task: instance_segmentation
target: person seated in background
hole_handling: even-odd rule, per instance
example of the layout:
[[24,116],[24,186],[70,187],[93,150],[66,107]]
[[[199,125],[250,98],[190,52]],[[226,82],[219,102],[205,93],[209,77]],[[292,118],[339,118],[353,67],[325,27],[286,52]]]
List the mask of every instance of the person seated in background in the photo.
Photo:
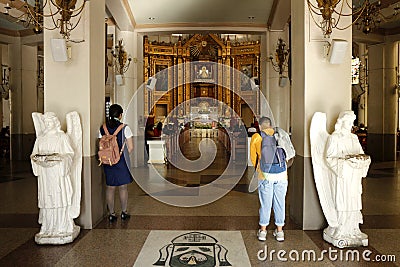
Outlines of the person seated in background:
[[10,139],[9,126],[5,126],[7,127],[2,128],[0,134],[0,157],[3,157],[8,158],[10,153]]
[[162,133],[162,126],[163,126],[162,122],[158,122],[157,126],[156,127],[153,131],[154,133],[154,137],[160,137]]
[[368,150],[367,149],[367,130],[364,124],[362,123],[361,122],[358,128],[355,132],[364,151]]
[[258,134],[260,131],[259,125],[258,121],[255,121],[254,124],[254,129],[255,127]]
[[248,135],[250,138],[253,134],[257,132],[257,130],[254,126],[254,123],[251,123],[251,126],[248,128],[247,133],[248,131]]
[[364,124],[362,122],[359,126],[358,130],[356,131],[357,135],[359,133],[367,133],[367,130]]
[[145,131],[145,135],[146,139],[153,137],[154,137],[154,132],[153,127],[154,129],[154,124],[148,124],[146,127]]

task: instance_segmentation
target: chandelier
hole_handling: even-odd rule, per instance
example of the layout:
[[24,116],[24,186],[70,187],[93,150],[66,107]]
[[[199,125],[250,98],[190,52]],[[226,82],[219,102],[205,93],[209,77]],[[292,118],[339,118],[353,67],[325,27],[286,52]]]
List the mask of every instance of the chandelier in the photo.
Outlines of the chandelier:
[[[355,16],[355,21],[358,19],[365,8],[368,0],[363,3],[360,7],[355,10],[353,10],[352,6],[348,2],[348,0],[307,0],[309,10],[312,18],[314,22],[323,32],[324,36],[329,38],[334,28],[341,30],[344,30],[350,27],[353,23],[344,27],[338,27],[341,18],[347,16]],[[314,15],[322,16],[322,21],[317,21]],[[351,13],[344,13],[345,8],[354,11]],[[317,5],[316,5],[311,2],[317,2]],[[335,10],[338,6],[339,11]]]
[[[323,32],[324,36],[329,38],[333,29],[344,30],[350,27],[354,24],[365,33],[367,34],[373,30],[382,20],[387,22],[395,18],[399,13],[399,6],[395,7],[392,15],[386,17],[381,11],[381,1],[377,1],[371,4],[369,0],[358,0],[359,4],[353,6],[346,0],[307,0],[309,11],[314,22]],[[352,16],[352,23],[343,27],[338,26],[341,18],[351,16]],[[323,17],[321,21],[317,21],[315,15]],[[350,8],[351,12],[347,13],[343,11]]]
[[368,34],[379,25],[382,21],[387,22],[388,22],[398,17],[400,8],[397,4],[393,9],[393,13],[391,15],[385,16],[381,11],[382,7],[381,0],[371,4],[368,0],[365,1],[365,2],[365,8],[361,15],[361,16],[359,20],[355,22],[355,24],[360,31],[361,29],[363,33]]
[[280,77],[282,77],[286,67],[288,66],[288,62],[287,64],[289,53],[290,55],[290,50],[286,48],[286,44],[284,40],[280,38],[279,37],[277,44],[277,46],[275,52],[275,61],[274,63],[274,58],[272,54],[270,55],[269,59],[271,63],[274,70],[275,71],[279,73]]
[[[82,2],[80,6],[76,7],[77,0],[34,0],[34,6],[30,5],[27,0],[21,1],[9,0],[4,7],[5,11],[2,13],[15,19],[17,23],[22,23],[23,26],[27,28],[33,26],[33,29],[36,34],[42,33],[43,29],[52,30],[59,29],[61,35],[65,38],[69,40],[70,32],[76,28],[80,21],[83,9],[87,0],[81,0]],[[52,24],[50,27],[44,26],[43,22],[44,18],[51,18]],[[71,19],[76,17],[76,22],[72,22]],[[43,12],[44,9],[48,10],[48,14]]]
[[132,59],[125,50],[123,45],[123,41],[121,38],[118,42],[118,45],[115,46],[115,51],[113,50],[112,49],[111,53],[114,58],[114,64],[118,73],[122,75],[129,69],[130,63]]

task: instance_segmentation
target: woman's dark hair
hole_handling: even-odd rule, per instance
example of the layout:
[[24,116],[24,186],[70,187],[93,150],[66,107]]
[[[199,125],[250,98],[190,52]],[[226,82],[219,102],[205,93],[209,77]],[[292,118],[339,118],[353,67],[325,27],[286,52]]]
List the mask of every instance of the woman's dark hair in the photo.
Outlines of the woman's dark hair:
[[110,128],[116,128],[119,124],[119,117],[123,112],[123,110],[121,106],[117,104],[114,104],[110,106],[109,111],[109,118],[107,118],[107,123]]

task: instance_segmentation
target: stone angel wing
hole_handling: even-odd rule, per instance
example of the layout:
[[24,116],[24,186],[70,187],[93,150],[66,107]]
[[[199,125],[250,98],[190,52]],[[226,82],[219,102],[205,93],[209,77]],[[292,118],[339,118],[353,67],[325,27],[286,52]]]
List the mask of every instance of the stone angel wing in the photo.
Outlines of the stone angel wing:
[[311,155],[314,174],[314,178],[318,194],[322,209],[329,226],[334,227],[338,226],[338,217],[334,199],[335,193],[335,176],[333,172],[326,163],[326,146],[329,135],[330,136],[326,129],[326,113],[316,112],[313,116],[311,123],[310,130]]
[[71,207],[70,214],[72,218],[77,218],[80,213],[81,187],[81,182],[82,160],[82,129],[79,114],[75,111],[66,114],[67,128],[67,135],[70,137],[71,145],[74,151],[74,156],[72,162],[70,174],[71,176],[71,182],[73,189],[72,201]]
[[43,115],[42,113],[34,112],[32,113],[32,117],[36,134],[36,138],[42,135],[44,135],[43,134],[45,130],[45,125],[43,119]]

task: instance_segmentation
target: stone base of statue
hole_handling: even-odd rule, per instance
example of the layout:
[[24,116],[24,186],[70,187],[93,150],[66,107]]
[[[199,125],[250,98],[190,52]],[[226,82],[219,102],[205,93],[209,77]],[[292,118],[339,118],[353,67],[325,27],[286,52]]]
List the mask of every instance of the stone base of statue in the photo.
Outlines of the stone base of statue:
[[35,235],[35,242],[38,244],[47,244],[58,245],[65,244],[73,242],[75,238],[79,235],[80,231],[80,226],[74,225],[73,232],[69,233],[65,233],[53,235],[48,235],[39,233]]
[[331,234],[330,227],[327,227],[323,232],[323,239],[334,246],[339,248],[352,247],[368,246],[368,235],[364,234],[365,233],[360,233],[360,235],[354,236],[347,236],[335,235]]

